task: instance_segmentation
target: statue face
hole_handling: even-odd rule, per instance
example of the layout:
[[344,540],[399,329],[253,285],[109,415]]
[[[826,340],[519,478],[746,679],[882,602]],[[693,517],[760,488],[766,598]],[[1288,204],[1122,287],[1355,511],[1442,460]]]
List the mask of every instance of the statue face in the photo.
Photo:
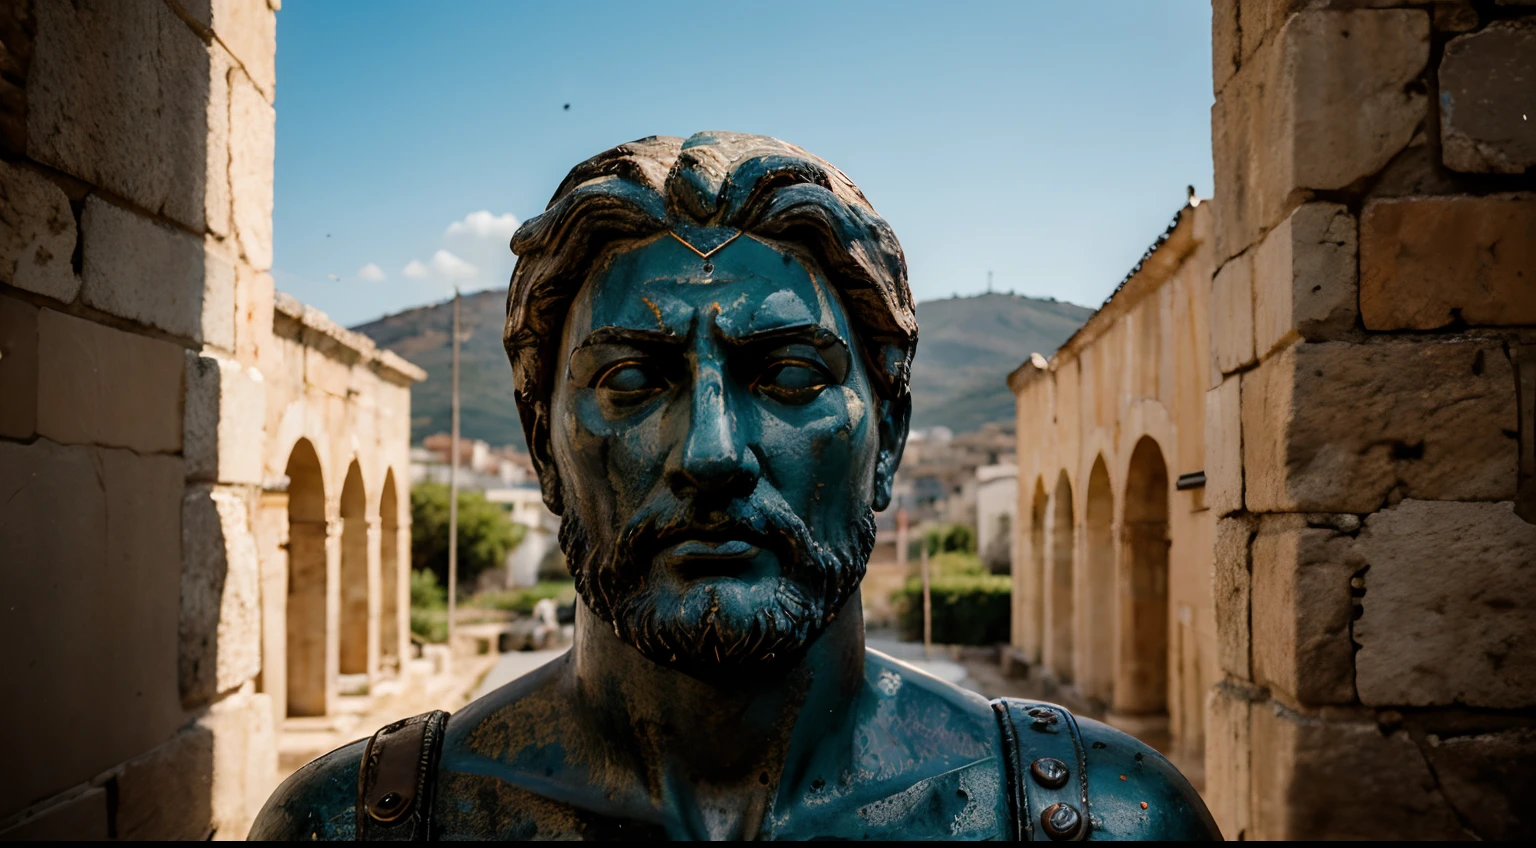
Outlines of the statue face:
[[874,541],[873,506],[885,506],[894,462],[881,463],[881,412],[843,307],[819,270],[748,236],[735,238],[705,259],[668,233],[620,255],[594,273],[573,302],[565,323],[551,413],[551,449],[564,494],[563,544],[587,606],[649,658],[701,676],[774,666],[799,655],[855,591]]

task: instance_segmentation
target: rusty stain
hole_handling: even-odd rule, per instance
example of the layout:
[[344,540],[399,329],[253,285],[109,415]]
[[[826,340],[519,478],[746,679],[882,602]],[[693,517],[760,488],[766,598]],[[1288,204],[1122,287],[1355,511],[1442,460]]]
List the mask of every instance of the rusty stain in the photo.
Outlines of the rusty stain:
[[1123,774],[1119,775],[1119,779],[1123,781],[1127,780],[1127,776]]
[[640,298],[651,310],[654,314],[657,320],[659,328],[664,332],[666,329],[665,323],[659,307],[648,298],[643,296]]
[[1140,803],[1140,808],[1144,810],[1148,809],[1148,803],[1144,801]]

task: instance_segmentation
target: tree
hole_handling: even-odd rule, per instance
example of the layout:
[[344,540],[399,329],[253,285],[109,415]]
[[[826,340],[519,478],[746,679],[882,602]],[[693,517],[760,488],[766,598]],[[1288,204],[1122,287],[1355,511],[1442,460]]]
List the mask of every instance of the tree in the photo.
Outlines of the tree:
[[[487,501],[481,492],[460,491],[459,495],[458,574],[460,586],[473,586],[477,576],[486,570],[503,566],[508,553],[520,543],[526,529],[511,522],[502,508]],[[441,586],[447,583],[448,557],[449,489],[446,485],[425,483],[413,486],[411,492],[412,526],[412,569],[432,571]]]

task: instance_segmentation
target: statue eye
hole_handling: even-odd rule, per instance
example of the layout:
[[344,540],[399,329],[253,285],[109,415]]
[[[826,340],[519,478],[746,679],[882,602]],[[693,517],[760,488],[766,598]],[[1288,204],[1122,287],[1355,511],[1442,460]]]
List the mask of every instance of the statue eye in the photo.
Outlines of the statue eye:
[[642,363],[635,361],[624,361],[610,367],[602,373],[594,383],[594,387],[619,395],[639,396],[659,390],[665,386],[665,382],[659,375]]
[[782,402],[796,405],[809,403],[827,386],[829,379],[825,372],[811,363],[800,360],[781,360],[770,365],[754,384],[757,389]]

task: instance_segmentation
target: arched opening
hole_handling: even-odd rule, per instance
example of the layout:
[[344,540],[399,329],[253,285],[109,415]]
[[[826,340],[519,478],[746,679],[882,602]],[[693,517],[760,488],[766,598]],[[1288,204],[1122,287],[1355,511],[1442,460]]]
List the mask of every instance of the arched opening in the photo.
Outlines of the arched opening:
[[399,614],[404,604],[402,596],[406,589],[402,581],[403,571],[400,560],[399,509],[394,475],[392,469],[387,472],[380,499],[381,598],[380,611],[381,667],[398,670],[401,656],[401,633]]
[[359,464],[354,460],[350,466],[342,489],[340,511],[342,522],[340,576],[341,598],[339,628],[340,644],[339,661],[341,674],[360,674],[368,672],[368,572],[367,563],[368,541],[365,493]]
[[1077,678],[1080,690],[1084,696],[1106,704],[1110,703],[1114,681],[1115,583],[1113,531],[1113,492],[1106,463],[1101,455],[1096,458],[1089,477],[1085,508],[1085,565],[1077,594],[1081,610],[1078,634],[1079,661]]
[[1120,620],[1119,660],[1114,691],[1114,707],[1117,713],[1146,715],[1167,712],[1169,621],[1169,551],[1168,516],[1169,512],[1168,473],[1159,445],[1149,437],[1142,437],[1133,451],[1127,476],[1119,578]]
[[293,449],[285,471],[288,480],[288,574],[286,604],[286,716],[315,716],[327,713],[326,685],[327,583],[327,526],[325,510],[326,499],[320,461],[309,440],[300,440]]
[[1048,496],[1042,478],[1037,478],[1031,506],[1030,537],[1030,567],[1026,577],[1030,591],[1027,598],[1028,605],[1025,625],[1028,629],[1028,647],[1031,662],[1041,661],[1043,654],[1047,561],[1046,541],[1047,537],[1046,524],[1047,518]]
[[1046,665],[1061,682],[1072,682],[1074,671],[1074,642],[1073,638],[1075,605],[1073,572],[1075,533],[1071,484],[1064,470],[1059,477],[1050,505],[1050,562],[1047,593]]

